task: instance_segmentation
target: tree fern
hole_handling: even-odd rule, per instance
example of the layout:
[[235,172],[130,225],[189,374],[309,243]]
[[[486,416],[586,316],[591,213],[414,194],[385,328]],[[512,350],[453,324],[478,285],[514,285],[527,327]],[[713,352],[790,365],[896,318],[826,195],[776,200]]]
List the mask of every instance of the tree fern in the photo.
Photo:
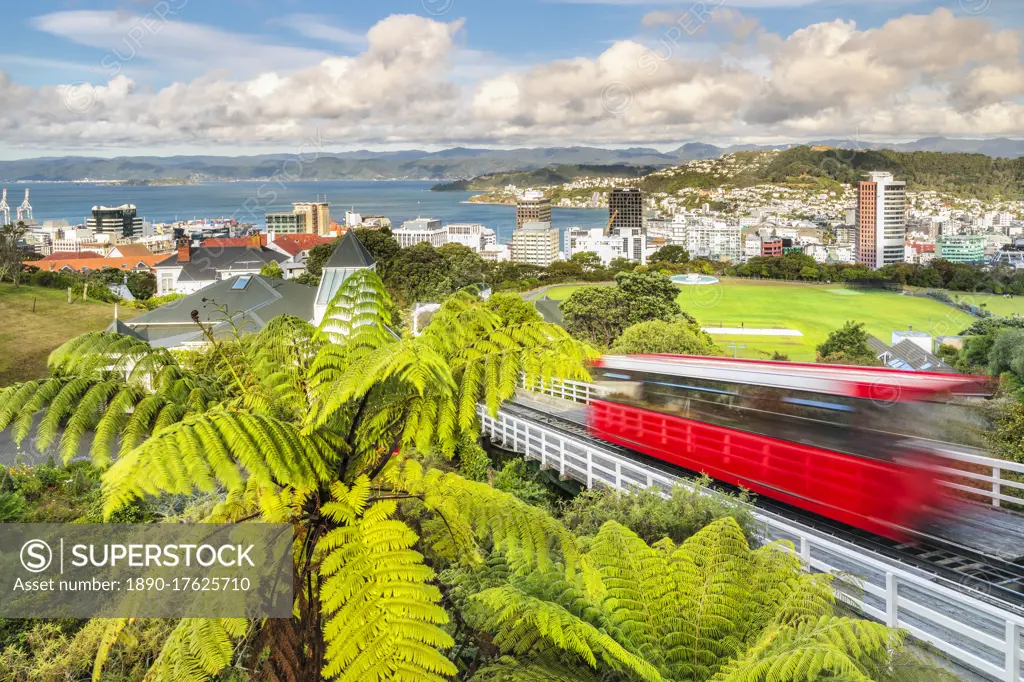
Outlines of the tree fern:
[[333,501],[323,505],[323,514],[342,525],[325,535],[316,548],[325,555],[319,573],[326,578],[320,589],[321,606],[327,617],[323,632],[327,645],[324,675],[359,682],[394,679],[441,680],[457,672],[455,666],[436,649],[452,646],[452,638],[438,626],[447,622],[447,614],[438,605],[441,593],[429,582],[435,574],[422,563],[422,555],[412,549],[418,538],[405,524],[392,518],[398,505],[392,500],[367,506],[371,481],[362,475],[350,489],[338,482],[332,486]]
[[149,495],[168,493],[191,495],[195,490],[210,493],[222,488],[230,494],[244,490],[248,480],[264,486],[281,485],[309,489],[329,480],[336,455],[330,439],[321,434],[303,435],[293,424],[250,414],[219,411],[190,418],[164,429],[116,461],[103,477],[104,511],[106,516],[134,500]]

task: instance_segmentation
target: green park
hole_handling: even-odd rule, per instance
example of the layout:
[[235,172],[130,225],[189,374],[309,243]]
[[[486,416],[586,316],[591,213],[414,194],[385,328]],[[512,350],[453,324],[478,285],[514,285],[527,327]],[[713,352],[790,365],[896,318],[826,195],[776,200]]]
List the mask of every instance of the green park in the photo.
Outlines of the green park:
[[[740,335],[711,334],[717,343],[739,357],[763,358],[777,351],[796,361],[814,361],[816,346],[825,340],[828,334],[850,320],[864,323],[866,331],[889,344],[892,331],[912,328],[936,336],[956,335],[976,321],[974,317],[949,305],[927,297],[879,291],[861,291],[837,285],[757,280],[726,279],[717,284],[681,287],[677,302],[705,328],[789,329],[800,331],[803,336]],[[1024,296],[1005,300],[1002,296],[964,295],[963,300],[976,305],[983,303],[995,314],[1005,316],[1024,311]],[[544,293],[553,300],[566,300],[580,285],[553,287]]]

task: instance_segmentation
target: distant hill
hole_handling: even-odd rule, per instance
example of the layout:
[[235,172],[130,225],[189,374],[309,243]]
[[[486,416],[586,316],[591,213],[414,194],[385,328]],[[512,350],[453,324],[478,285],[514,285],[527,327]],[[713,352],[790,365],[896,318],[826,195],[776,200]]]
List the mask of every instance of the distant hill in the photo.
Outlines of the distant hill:
[[[592,147],[525,148],[504,150],[476,148],[455,148],[434,152],[415,150],[380,152],[364,150],[339,153],[324,153],[302,165],[302,179],[339,180],[462,180],[485,175],[563,166],[599,166],[671,167],[690,160],[719,158],[722,154],[749,150],[790,149],[798,145],[757,146],[751,145],[718,146],[699,142],[688,142],[672,151],[663,153],[651,148],[607,149]],[[110,159],[91,157],[51,157],[0,162],[0,182],[102,180],[112,181],[187,178],[193,180],[261,180],[287,171],[294,172],[294,163],[284,166],[286,161],[298,159],[295,155],[278,153],[253,156],[227,157],[223,156],[121,157]],[[926,151],[983,154],[990,157],[1024,158],[1024,140],[1005,139],[976,140],[935,137],[908,143],[863,143],[847,140],[823,140],[809,144],[868,151],[887,149],[903,152]]]
[[[714,172],[706,172],[683,165],[677,168],[660,170],[643,178],[639,185],[648,192],[673,192],[684,187],[712,188],[724,185],[747,186],[768,182],[779,184],[826,184],[836,182],[854,184],[869,171],[889,171],[897,178],[906,180],[910,190],[934,190],[956,195],[984,199],[998,197],[1010,199],[1024,199],[1024,158],[994,158],[981,154],[918,151],[868,150],[854,151],[820,145],[795,147],[772,154],[757,152],[737,152],[728,158],[745,163],[731,165],[717,160]],[[732,166],[741,170],[729,172]]]
[[888,171],[898,178],[906,180],[910,190],[935,190],[954,195],[984,199],[999,197],[1010,199],[1024,199],[1024,158],[998,159],[981,154],[933,152],[905,152],[889,150],[846,150],[822,144],[796,147],[783,150],[733,152],[721,158],[705,157],[663,168],[627,166],[553,166],[543,169],[491,174],[435,186],[434,190],[477,190],[486,192],[512,184],[522,187],[556,186],[555,195],[564,195],[558,186],[583,177],[598,178],[624,177],[639,178],[637,185],[649,193],[674,193],[683,188],[711,189],[723,186],[743,187],[766,183],[823,187],[839,183],[854,184],[868,171]]
[[586,177],[593,178],[639,178],[658,170],[660,166],[638,166],[618,164],[614,165],[560,165],[539,169],[486,174],[472,179],[439,184],[430,189],[437,191],[453,191],[500,189],[508,185],[516,185],[521,187],[558,185],[572,182],[577,179]]

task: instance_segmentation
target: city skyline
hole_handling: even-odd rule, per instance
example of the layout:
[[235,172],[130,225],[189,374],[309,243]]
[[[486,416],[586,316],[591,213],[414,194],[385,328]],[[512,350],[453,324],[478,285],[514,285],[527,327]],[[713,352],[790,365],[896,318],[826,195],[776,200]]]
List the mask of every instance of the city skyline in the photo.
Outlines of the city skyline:
[[259,2],[202,3],[179,0],[124,5],[106,0],[73,3],[47,0],[6,10],[6,44],[0,56],[0,158],[99,153],[105,155],[290,152],[313,143],[314,151],[369,149],[583,145],[670,148],[692,139],[719,144],[792,142],[833,137],[893,142],[940,134],[953,137],[1019,137],[1024,129],[1024,7],[999,0],[910,0],[883,3],[836,0],[756,0],[688,2],[617,0],[537,0],[513,5],[462,0],[405,0],[336,9],[316,0],[279,5]]

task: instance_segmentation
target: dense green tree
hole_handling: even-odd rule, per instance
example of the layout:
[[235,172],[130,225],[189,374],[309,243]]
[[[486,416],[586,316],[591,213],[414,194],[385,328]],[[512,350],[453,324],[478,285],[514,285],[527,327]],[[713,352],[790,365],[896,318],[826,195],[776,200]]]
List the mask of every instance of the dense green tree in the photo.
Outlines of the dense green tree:
[[649,259],[651,263],[655,263],[662,262],[674,264],[684,264],[690,261],[690,254],[684,247],[676,245],[668,245],[659,249],[652,254]]
[[445,299],[449,293],[453,291],[452,281],[448,272],[446,259],[438,250],[425,242],[410,247],[401,249],[392,261],[385,281],[401,305],[409,306],[418,301],[430,301],[439,302]]
[[585,274],[584,268],[577,262],[560,260],[554,262],[545,268],[542,278],[544,282],[566,282],[579,281],[583,279]]
[[681,317],[682,311],[675,299],[678,295],[678,289],[668,277],[657,273],[631,271],[617,273],[615,287],[584,287],[573,292],[568,299],[561,303],[565,328],[577,338],[606,347],[610,346],[626,328],[644,321],[655,320],[675,321]]
[[702,331],[698,323],[684,313],[682,318],[676,321],[652,320],[633,325],[625,329],[622,334],[611,346],[610,352],[614,354],[639,354],[656,353],[715,356],[724,354],[721,348],[717,346],[709,335]]
[[989,442],[995,455],[1001,458],[1018,462],[1024,464],[1024,402],[1012,399],[1005,402],[998,411],[994,424],[994,428],[989,432]]
[[499,316],[504,325],[514,325],[523,323],[540,321],[541,317],[532,303],[525,300],[517,294],[504,292],[497,292],[492,294],[486,304],[487,308]]
[[588,251],[586,252],[579,252],[572,255],[569,260],[582,268],[584,272],[594,272],[603,269],[601,260],[597,253]]
[[830,333],[826,340],[817,347],[817,361],[821,363],[875,366],[880,364],[868,343],[870,336],[865,329],[863,323],[848,321],[844,326]]
[[437,249],[439,255],[443,258],[445,270],[452,292],[468,286],[484,283],[484,263],[478,254],[471,249],[461,244],[450,243],[444,245]]
[[1024,329],[1004,328],[995,333],[988,357],[989,367],[988,365],[989,374],[996,377],[1010,374],[1015,378],[1017,386],[1024,384]]
[[[478,439],[478,404],[493,410],[513,394],[521,374],[586,379],[585,364],[593,353],[556,327],[537,321],[508,326],[476,299],[464,294],[449,299],[418,338],[396,339],[389,331],[387,293],[375,272],[363,271],[345,280],[319,329],[295,317],[276,317],[260,332],[237,340],[220,339],[196,371],[173,355],[130,337],[96,332],[72,340],[50,355],[50,378],[0,389],[0,429],[11,428],[18,443],[35,431],[35,445],[42,450],[56,442],[65,461],[78,456],[83,442],[102,473],[102,511],[107,520],[139,500],[174,494],[195,500],[191,518],[215,523],[278,522],[294,526],[295,584],[302,585],[291,620],[201,619],[171,620],[143,662],[153,680],[206,680],[226,673],[230,665],[253,666],[262,679],[420,680],[438,682],[458,672],[445,653],[453,644],[434,574],[423,553],[464,565],[478,562],[481,543],[519,558],[518,566],[528,572],[561,566],[568,577],[589,571],[579,541],[546,513],[490,486],[421,465],[426,456],[452,457],[459,443]],[[145,621],[103,620],[95,670],[98,679],[112,653],[137,640]]]
[[23,263],[25,255],[25,249],[20,245],[23,237],[27,230],[23,223],[9,224],[0,226],[0,281],[7,280],[13,282],[16,289],[20,282],[24,269]]
[[279,264],[275,262],[271,262],[262,266],[260,270],[260,275],[266,277],[274,279],[284,279],[284,274]]

